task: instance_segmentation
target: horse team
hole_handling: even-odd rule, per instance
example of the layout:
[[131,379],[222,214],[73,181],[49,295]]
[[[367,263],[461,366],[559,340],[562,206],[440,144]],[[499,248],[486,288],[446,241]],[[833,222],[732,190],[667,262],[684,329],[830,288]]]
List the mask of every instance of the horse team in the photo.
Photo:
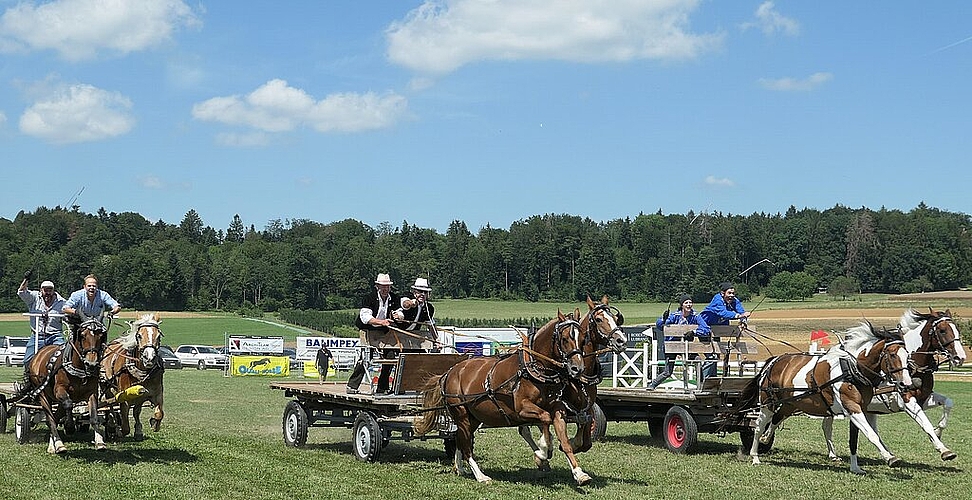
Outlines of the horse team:
[[[163,365],[158,353],[162,334],[159,328],[160,316],[156,313],[143,315],[131,324],[127,333],[111,342],[107,341],[109,326],[100,317],[68,317],[72,327],[69,339],[63,346],[53,345],[42,348],[31,360],[27,368],[27,380],[15,403],[26,404],[36,402],[44,413],[50,432],[48,452],[60,454],[67,451],[60,436],[59,427],[63,422],[64,431],[73,432],[77,425],[73,409],[76,402],[87,402],[88,421],[94,434],[94,447],[99,450],[105,450],[105,419],[98,409],[118,403],[121,435],[127,435],[131,431],[127,411],[132,410],[135,422],[135,439],[144,438],[140,416],[141,407],[147,400],[156,408],[149,425],[157,432],[163,416]],[[20,422],[19,425],[29,426],[31,422]]]
[[[445,373],[430,380],[422,395],[426,410],[414,426],[419,436],[435,428],[447,413],[456,427],[455,471],[461,474],[466,465],[479,482],[491,481],[474,459],[474,432],[482,427],[516,427],[533,452],[538,470],[547,471],[553,454],[552,426],[576,484],[587,485],[593,478],[579,466],[576,454],[591,449],[594,406],[601,377],[598,354],[611,351],[619,353],[626,348],[622,314],[603,297],[599,304],[587,298],[588,311],[582,317],[579,308],[568,314],[558,311],[558,317],[523,338],[522,346],[504,356],[471,358],[458,363]],[[823,355],[785,354],[768,359],[746,387],[733,414],[740,416],[755,409],[760,412],[749,454],[754,465],[759,463],[759,444],[772,442],[773,433],[786,418],[798,412],[823,417],[822,425],[831,459],[838,460],[831,437],[833,417],[841,414],[852,423],[849,440],[851,472],[863,474],[856,457],[859,431],[875,446],[890,467],[901,463],[878,437],[875,414],[866,410],[876,391],[900,396],[905,410],[927,434],[944,461],[957,456],[939,438],[948,416],[947,409],[937,429],[922,410],[926,404],[944,399],[934,393],[934,373],[943,361],[960,366],[967,358],[950,311],[922,313],[910,309],[902,315],[897,330],[877,330],[868,322],[846,331],[844,340]],[[105,449],[99,394],[118,399],[121,435],[129,435],[128,410],[133,409],[135,439],[144,437],[139,412],[146,401],[156,408],[149,424],[157,432],[163,417],[163,368],[158,353],[161,337],[158,313],[142,315],[122,337],[107,343],[108,328],[98,318],[82,318],[74,324],[67,347],[49,346],[39,351],[29,364],[29,381],[22,398],[36,400],[45,413],[50,430],[49,453],[66,452],[57,428],[61,421],[66,431],[75,428],[72,407],[77,402],[86,401],[96,449]],[[575,436],[567,436],[569,418],[578,423]],[[140,389],[130,398],[122,398],[133,388]],[[539,427],[539,439],[533,438],[533,427]]]

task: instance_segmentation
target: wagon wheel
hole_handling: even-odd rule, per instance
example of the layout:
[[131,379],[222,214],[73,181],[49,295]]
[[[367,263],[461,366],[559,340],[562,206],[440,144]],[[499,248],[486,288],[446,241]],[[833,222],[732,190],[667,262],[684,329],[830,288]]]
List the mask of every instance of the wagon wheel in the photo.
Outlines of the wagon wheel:
[[288,446],[297,447],[303,446],[306,442],[308,431],[308,419],[305,411],[298,401],[292,399],[287,405],[284,410],[282,426],[284,441]]
[[9,417],[7,406],[6,398],[2,395],[0,395],[0,434],[4,434],[6,432],[7,424],[7,420]]
[[15,433],[18,444],[26,444],[29,439],[31,431],[30,427],[31,425],[31,415],[29,409],[25,407],[17,407],[15,415],[16,416],[15,423]]
[[364,411],[360,411],[356,417],[353,428],[352,443],[353,453],[358,460],[369,462],[376,462],[382,448],[382,442],[383,438],[379,423],[371,413]]
[[666,447],[672,452],[680,454],[686,453],[695,446],[697,442],[698,432],[697,423],[689,412],[681,406],[672,406],[666,414],[663,426],[663,435]]
[[608,423],[606,416],[603,410],[596,402],[592,407],[591,438],[594,441],[603,441],[605,437]]
[[650,437],[654,440],[664,440],[664,418],[651,418],[646,422],[646,426],[649,432]]
[[[742,446],[742,452],[747,455],[750,452],[753,438],[755,434],[755,430],[751,428],[746,428],[741,430],[740,431],[740,438]],[[757,449],[758,453],[762,455],[770,452],[775,440],[775,432],[770,438],[769,442],[767,443],[760,442]]]

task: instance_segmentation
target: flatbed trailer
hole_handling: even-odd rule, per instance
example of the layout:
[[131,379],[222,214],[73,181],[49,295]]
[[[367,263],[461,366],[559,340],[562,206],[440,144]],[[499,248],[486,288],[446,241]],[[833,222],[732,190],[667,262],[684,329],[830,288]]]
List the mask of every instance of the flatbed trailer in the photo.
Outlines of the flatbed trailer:
[[446,454],[451,457],[455,451],[455,427],[450,418],[441,418],[436,432],[417,437],[412,426],[425,412],[420,391],[429,379],[446,371],[455,364],[470,356],[465,354],[403,353],[393,362],[396,367],[394,383],[390,394],[377,395],[364,393],[348,394],[344,382],[275,382],[270,384],[271,389],[282,390],[290,400],[285,406],[282,423],[283,439],[288,446],[301,447],[306,443],[309,427],[340,427],[352,429],[352,452],[358,460],[370,462],[378,460],[382,449],[392,440],[404,441],[442,439]]
[[[758,410],[753,409],[742,415],[734,414],[743,389],[753,377],[712,377],[704,380],[700,388],[671,388],[648,390],[640,387],[630,388],[598,388],[597,402],[600,412],[596,411],[594,435],[601,438],[607,431],[607,421],[624,422],[645,422],[652,437],[663,440],[666,448],[675,453],[688,453],[698,444],[698,433],[729,434],[738,432],[744,449],[752,443]],[[772,442],[760,445],[761,450],[769,451]],[[603,414],[603,422],[598,421],[599,413]]]

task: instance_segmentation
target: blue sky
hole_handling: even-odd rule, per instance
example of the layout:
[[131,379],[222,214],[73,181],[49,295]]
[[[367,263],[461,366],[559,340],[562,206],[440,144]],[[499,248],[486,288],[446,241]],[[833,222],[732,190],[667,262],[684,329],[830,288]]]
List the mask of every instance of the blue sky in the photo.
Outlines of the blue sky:
[[835,206],[911,209],[920,204],[969,214],[970,74],[972,67],[972,1],[921,2],[617,0],[300,0],[284,1],[81,0],[31,1],[0,0],[0,170],[8,185],[0,199],[0,217],[11,219],[20,211],[75,202],[85,211],[138,212],[147,218],[177,224],[194,208],[209,226],[225,230],[235,214],[261,230],[269,220],[306,219],[327,223],[351,217],[371,225],[408,223],[444,232],[452,220],[463,220],[474,233],[487,224],[500,228],[533,215],[562,212],[603,221],[655,212],[778,213],[792,206],[825,209]]

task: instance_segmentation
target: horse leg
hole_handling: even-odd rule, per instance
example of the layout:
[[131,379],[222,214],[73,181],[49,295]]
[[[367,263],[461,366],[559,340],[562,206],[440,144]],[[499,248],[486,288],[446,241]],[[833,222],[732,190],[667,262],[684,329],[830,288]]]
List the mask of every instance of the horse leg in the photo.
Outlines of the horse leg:
[[[42,394],[40,400],[40,404],[47,418],[47,422],[50,432],[49,443],[47,451],[51,454],[60,454],[65,453],[67,449],[62,441],[58,431],[57,418],[56,418],[51,404],[46,395]],[[30,425],[30,422],[25,422],[25,425]]]
[[488,483],[492,481],[490,477],[484,474],[479,467],[473,456],[473,443],[475,430],[481,425],[477,422],[473,422],[471,415],[465,409],[460,407],[453,415],[454,422],[457,427],[456,434],[457,450],[454,463],[456,475],[461,475],[463,461],[467,463],[477,481],[483,483]]
[[94,434],[94,443],[96,450],[103,451],[107,449],[104,438],[103,420],[98,412],[98,391],[94,391],[89,397],[88,406],[90,426]]
[[865,471],[859,467],[858,458],[858,451],[859,435],[860,431],[858,427],[852,423],[849,430],[849,439],[848,441],[850,457],[850,469],[855,474],[864,475]]
[[54,392],[55,399],[59,402],[60,409],[64,414],[64,428],[67,433],[73,433],[76,427],[73,412],[73,404],[74,404],[66,390],[60,386],[56,386]]
[[946,428],[949,416],[954,404],[953,400],[945,395],[933,392],[926,401],[924,407],[925,411],[933,407],[938,406],[942,406],[942,416],[937,426],[935,426],[934,430],[937,436],[941,438],[943,430]]
[[[140,414],[143,406],[143,402],[136,402],[131,405],[132,418],[134,422],[134,431],[133,438],[136,440],[143,440],[144,438],[143,426],[140,420]],[[128,418],[128,412],[126,411],[122,413],[124,415],[123,419],[127,422]]]
[[936,432],[934,427],[921,407],[918,403],[917,398],[909,397],[905,404],[905,410],[926,433],[933,445],[940,453],[942,460],[951,460],[958,456],[944,444]]
[[567,425],[563,410],[554,411],[553,425],[560,443],[560,448],[564,453],[567,459],[572,475],[579,486],[584,486],[590,483],[592,479],[580,466],[577,460],[570,441],[567,437]]
[[153,430],[154,433],[159,431],[161,422],[164,417],[163,404],[163,396],[160,390],[150,400],[154,407],[154,415],[149,419],[150,426]]
[[[863,412],[845,413],[850,419],[852,424],[857,426],[865,435],[872,444],[877,448],[881,455],[889,466],[894,467],[900,465],[900,459],[896,458],[884,445],[871,424],[872,419],[876,424],[876,416],[872,415],[867,415]],[[856,462],[856,453],[852,453],[851,457],[852,461],[852,471],[853,466]]]
[[758,456],[759,438],[767,431],[767,427],[771,424],[774,414],[768,407],[764,406],[761,410],[758,418],[757,419],[754,435],[749,455],[752,459],[752,465],[758,465],[761,463]]
[[531,427],[527,425],[518,426],[518,431],[520,435],[532,449],[536,466],[540,472],[545,473],[550,471],[549,459],[551,454],[549,445],[550,441],[549,436],[549,427],[539,426],[540,432],[540,442],[538,443],[533,439]]
[[823,431],[828,451],[828,458],[833,462],[839,462],[841,461],[840,457],[836,454],[836,451],[832,436],[833,428],[833,422],[834,420],[832,416],[825,416],[820,424]]

